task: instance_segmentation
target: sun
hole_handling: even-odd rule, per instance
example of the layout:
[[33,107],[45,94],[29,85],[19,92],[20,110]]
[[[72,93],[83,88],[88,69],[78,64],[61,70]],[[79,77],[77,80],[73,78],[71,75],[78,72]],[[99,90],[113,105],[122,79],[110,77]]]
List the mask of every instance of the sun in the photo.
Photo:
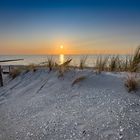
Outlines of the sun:
[[62,50],[64,48],[62,44],[60,47]]

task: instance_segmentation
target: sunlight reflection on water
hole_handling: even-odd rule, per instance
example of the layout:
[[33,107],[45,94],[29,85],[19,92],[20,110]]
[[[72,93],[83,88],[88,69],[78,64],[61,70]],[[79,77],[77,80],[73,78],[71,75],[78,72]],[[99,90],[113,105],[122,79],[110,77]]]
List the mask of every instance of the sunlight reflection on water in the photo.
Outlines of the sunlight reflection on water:
[[59,57],[60,64],[64,63],[64,54],[60,54]]

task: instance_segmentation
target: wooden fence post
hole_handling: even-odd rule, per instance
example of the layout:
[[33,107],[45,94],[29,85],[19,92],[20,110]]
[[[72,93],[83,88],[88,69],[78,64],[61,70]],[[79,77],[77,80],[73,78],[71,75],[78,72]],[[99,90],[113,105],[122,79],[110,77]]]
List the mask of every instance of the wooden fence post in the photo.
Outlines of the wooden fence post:
[[[3,86],[3,76],[2,78],[3,71],[1,65],[0,66],[0,86]],[[10,62],[15,61],[20,61],[25,59],[14,59],[12,60],[1,60],[0,63]],[[11,67],[9,65],[9,72],[10,74]]]
[[3,86],[3,82],[2,73],[2,68],[0,64],[0,85]]

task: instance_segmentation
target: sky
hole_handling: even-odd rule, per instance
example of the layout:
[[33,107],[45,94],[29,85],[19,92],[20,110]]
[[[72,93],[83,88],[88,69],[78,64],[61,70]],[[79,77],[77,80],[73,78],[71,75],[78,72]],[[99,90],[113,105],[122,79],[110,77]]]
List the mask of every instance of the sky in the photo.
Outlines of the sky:
[[[111,53],[120,54],[132,53],[135,48],[140,44],[140,0],[0,0],[0,54],[62,54],[90,54],[103,53],[107,54]],[[63,45],[63,48],[59,47]]]

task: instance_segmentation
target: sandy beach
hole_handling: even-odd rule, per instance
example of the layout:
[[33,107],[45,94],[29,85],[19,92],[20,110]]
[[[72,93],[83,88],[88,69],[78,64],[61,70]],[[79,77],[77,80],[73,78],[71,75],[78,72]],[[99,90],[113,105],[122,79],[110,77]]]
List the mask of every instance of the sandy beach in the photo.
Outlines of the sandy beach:
[[[50,72],[46,69],[39,69],[34,72],[32,71],[27,72],[23,72],[18,76],[14,79],[12,79],[8,76],[4,76],[4,87],[0,87],[0,140],[140,140],[140,89],[136,92],[128,93],[124,85],[124,81],[126,73],[118,73],[102,72],[101,74],[97,74],[92,70],[85,69],[81,70],[76,69],[76,70],[71,69],[65,73],[63,77],[58,78],[58,72],[54,70]],[[83,81],[78,82],[72,86],[73,81],[80,76],[84,76],[86,77]]]

